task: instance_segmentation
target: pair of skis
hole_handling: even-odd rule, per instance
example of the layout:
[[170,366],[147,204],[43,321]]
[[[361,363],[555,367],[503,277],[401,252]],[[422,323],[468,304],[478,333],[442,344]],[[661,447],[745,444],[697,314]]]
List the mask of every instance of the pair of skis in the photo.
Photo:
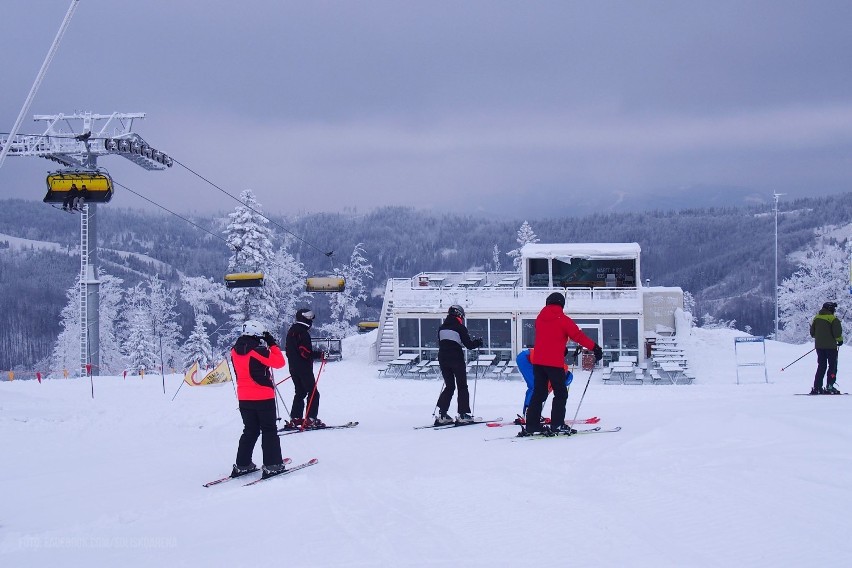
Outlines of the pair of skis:
[[415,426],[414,429],[428,429],[439,430],[485,423],[494,423],[502,421],[502,417],[487,420],[480,417],[475,417],[471,422],[456,422],[445,424],[433,424],[429,425]]
[[585,429],[577,429],[574,433],[569,436],[565,434],[555,434],[547,435],[537,432],[528,436],[504,436],[486,439],[485,441],[508,440],[515,442],[527,440],[537,440],[556,439],[567,438],[578,435],[620,432],[621,426],[610,428],[603,428],[597,425],[596,427]]
[[[598,417],[589,417],[591,418],[573,420],[569,419],[565,419],[565,424],[569,426],[580,425],[596,424],[602,420]],[[513,425],[523,426],[524,424],[515,421],[509,422],[496,422],[488,422],[485,426],[492,427],[514,426]]]
[[[259,477],[246,483],[242,486],[248,486],[289,474],[294,472],[317,464],[318,460],[315,458],[306,462],[287,468],[276,474],[266,477]],[[237,476],[228,476],[205,483],[202,487],[209,487],[239,479],[247,478],[248,476],[252,476],[259,473],[262,475],[262,469],[259,468]],[[284,458],[283,462],[285,466],[292,462],[291,458]]]
[[278,435],[281,436],[311,431],[316,431],[340,429],[346,429],[358,426],[359,422],[357,421],[351,421],[346,423],[337,425],[330,425],[320,428],[308,428],[304,429],[296,428],[291,429],[283,428],[278,429]]

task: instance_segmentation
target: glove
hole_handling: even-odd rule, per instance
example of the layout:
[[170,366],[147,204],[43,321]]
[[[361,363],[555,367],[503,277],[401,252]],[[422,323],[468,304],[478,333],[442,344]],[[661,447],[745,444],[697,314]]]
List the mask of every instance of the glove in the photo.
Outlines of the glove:
[[603,351],[601,347],[599,345],[595,344],[593,351],[596,363],[597,362],[599,362],[603,357]]
[[838,339],[837,344],[838,347],[843,345],[843,340],[839,340]]
[[271,334],[271,333],[267,331],[266,333],[265,331],[262,337],[269,347],[276,346],[277,344],[276,340],[274,338]]
[[481,348],[484,344],[483,340],[480,338],[478,338],[473,341],[474,349],[476,349]]

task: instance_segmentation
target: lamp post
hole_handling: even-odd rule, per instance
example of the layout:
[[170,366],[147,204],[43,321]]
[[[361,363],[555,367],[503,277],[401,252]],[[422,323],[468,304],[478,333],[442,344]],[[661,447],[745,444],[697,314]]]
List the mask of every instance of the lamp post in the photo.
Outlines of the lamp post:
[[774,290],[774,301],[775,305],[774,324],[774,339],[778,341],[779,314],[778,297],[778,207],[779,197],[784,194],[773,193],[774,201],[775,225],[775,267]]

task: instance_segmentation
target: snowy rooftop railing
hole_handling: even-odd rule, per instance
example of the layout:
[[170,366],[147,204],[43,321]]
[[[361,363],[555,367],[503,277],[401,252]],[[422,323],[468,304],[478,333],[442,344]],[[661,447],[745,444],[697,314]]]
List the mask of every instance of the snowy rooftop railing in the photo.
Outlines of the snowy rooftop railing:
[[540,308],[548,294],[555,291],[565,294],[569,309],[576,308],[592,311],[628,311],[641,309],[641,291],[634,287],[625,288],[609,287],[522,287],[521,275],[515,272],[431,272],[419,274],[411,278],[399,278],[387,280],[386,293],[391,295],[396,307],[445,307],[457,302],[467,307],[503,309]]

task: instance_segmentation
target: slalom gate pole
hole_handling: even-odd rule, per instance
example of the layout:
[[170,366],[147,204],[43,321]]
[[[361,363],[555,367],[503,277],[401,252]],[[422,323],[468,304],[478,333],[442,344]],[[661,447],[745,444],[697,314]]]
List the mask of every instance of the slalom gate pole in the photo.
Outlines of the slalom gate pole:
[[812,348],[812,349],[789,364],[781,369],[782,372],[787,368],[791,366],[815,350],[815,348]]
[[590,381],[596,367],[593,367],[590,373],[579,403],[572,422],[572,425],[576,423],[577,417],[579,413],[579,410],[589,385]]
[[322,372],[326,363],[326,353],[323,353],[323,356],[319,371],[318,371],[314,386],[312,392],[305,410],[305,418],[302,422],[300,430],[304,430],[305,426],[305,419],[306,421],[311,408]]

